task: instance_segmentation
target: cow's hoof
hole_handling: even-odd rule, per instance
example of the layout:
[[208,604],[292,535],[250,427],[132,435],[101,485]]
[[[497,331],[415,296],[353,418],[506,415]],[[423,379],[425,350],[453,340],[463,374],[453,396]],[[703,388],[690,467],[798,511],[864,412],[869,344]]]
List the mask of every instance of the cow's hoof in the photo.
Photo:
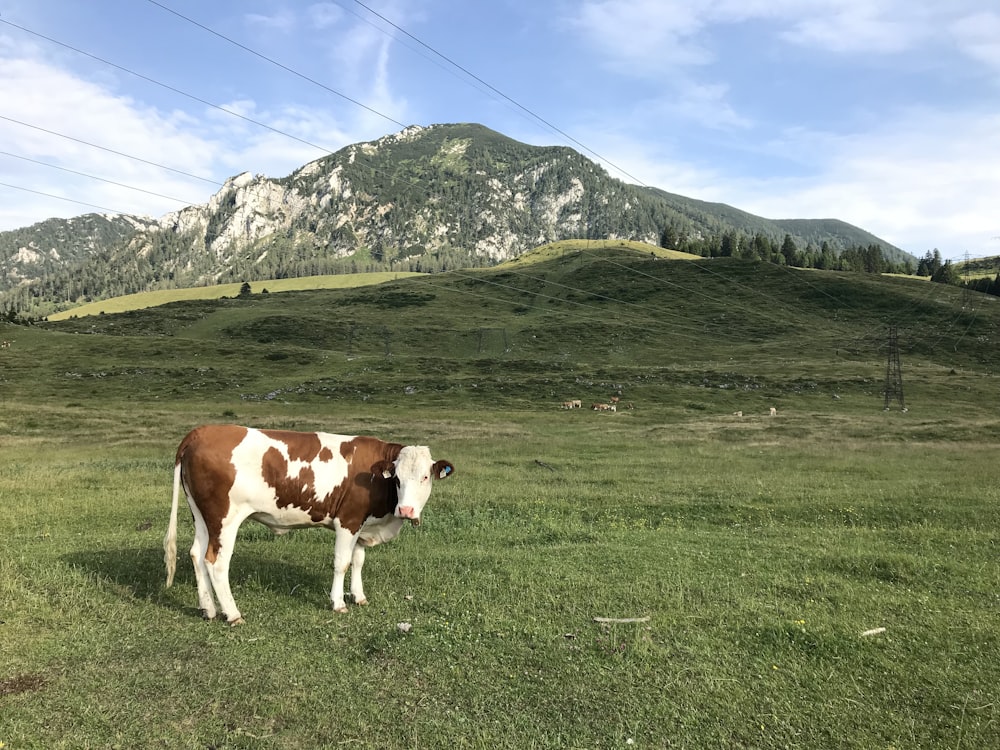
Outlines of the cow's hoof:
[[367,599],[363,598],[355,601],[356,605],[361,606],[365,606],[369,605]]
[[349,609],[345,606],[347,605],[343,605],[338,607],[334,607],[334,611],[337,613],[347,613]]
[[240,616],[232,620],[229,620],[228,623],[231,627],[234,627],[245,623],[244,619]]
[[202,618],[210,621],[215,619],[216,613],[205,610],[200,610]]

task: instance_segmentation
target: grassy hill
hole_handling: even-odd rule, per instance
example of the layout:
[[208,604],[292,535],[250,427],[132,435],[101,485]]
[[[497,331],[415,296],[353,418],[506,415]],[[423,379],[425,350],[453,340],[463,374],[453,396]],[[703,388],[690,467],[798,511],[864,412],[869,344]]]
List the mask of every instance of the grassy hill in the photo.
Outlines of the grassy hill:
[[[6,357],[13,368],[31,340],[30,379],[16,387],[73,391],[83,380],[97,395],[108,389],[131,398],[140,392],[159,397],[196,391],[213,398],[262,399],[277,393],[294,400],[342,398],[399,400],[406,388],[447,403],[519,403],[528,395],[533,404],[561,401],[585,390],[592,399],[612,388],[639,391],[660,409],[738,409],[741,402],[851,393],[878,400],[888,325],[897,325],[906,365],[961,370],[993,371],[999,362],[995,346],[998,311],[993,299],[979,294],[970,306],[960,290],[911,279],[799,270],[732,259],[671,261],[648,255],[644,247],[588,249],[557,244],[500,267],[420,276],[365,287],[251,294],[247,299],[189,300],[115,314],[67,319],[9,333],[20,340]],[[67,364],[78,357],[84,362],[75,376],[66,376]],[[58,368],[55,375],[45,376],[45,363]],[[82,349],[76,334],[89,333]]]
[[[177,301],[221,299],[238,296],[243,283],[230,283],[206,286],[161,290],[132,294],[84,304],[48,315],[47,319],[53,322],[92,315],[111,314],[155,307]],[[341,289],[365,286],[422,275],[415,272],[396,271],[308,276],[257,281],[250,285],[253,292],[278,292],[323,289]],[[695,259],[701,256],[666,249],[636,241],[622,240],[610,243],[586,240],[566,240],[545,245],[507,262],[514,266],[529,264],[580,251],[609,248],[669,259]]]
[[989,257],[974,258],[964,261],[959,261],[955,263],[956,270],[963,279],[968,278],[991,278],[1000,272],[1000,256],[987,256]]
[[652,257],[675,260],[688,260],[701,259],[701,256],[664,248],[646,243],[631,240],[603,241],[580,239],[569,239],[546,244],[501,264],[500,267],[515,267],[537,263],[583,252],[593,252],[601,250],[617,251],[620,255],[630,258]]
[[[93,315],[112,314],[153,307],[177,301],[219,299],[238,296],[242,287],[242,282],[216,285],[152,291],[121,296],[85,304],[47,316],[51,322]],[[251,292],[265,293],[317,289],[339,289],[363,286],[420,275],[412,272],[373,272],[367,273],[312,276],[255,281],[251,286]]]

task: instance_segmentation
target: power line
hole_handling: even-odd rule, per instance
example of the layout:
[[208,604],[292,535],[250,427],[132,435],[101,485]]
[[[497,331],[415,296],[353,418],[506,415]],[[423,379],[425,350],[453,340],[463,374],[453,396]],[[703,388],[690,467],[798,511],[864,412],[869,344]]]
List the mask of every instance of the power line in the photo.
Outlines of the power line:
[[229,43],[279,68],[321,88],[345,100],[405,129],[405,124],[326,85],[278,61],[208,27],[179,12],[172,9],[156,0],[148,0],[146,1]]
[[[27,28],[0,18],[0,22],[47,41],[60,46],[143,80],[190,99],[273,132],[317,149],[326,154],[332,154],[333,150],[298,137],[287,132],[250,118],[219,105],[214,104],[194,95],[115,63],[83,50]],[[101,149],[137,161],[153,165],[163,169],[171,170],[190,177],[207,181],[217,187],[223,184],[216,181],[194,175],[162,165],[151,162],[132,155],[110,149],[60,133],[7,117],[0,115],[0,118],[28,127],[77,142],[91,147]],[[372,172],[395,178],[384,170],[368,165]],[[47,194],[30,188],[18,188],[18,186],[10,186],[15,188],[41,195]],[[103,181],[103,178],[92,176],[77,172],[79,174]],[[402,180],[416,186],[418,182],[406,179]],[[188,205],[196,205],[177,199],[172,199]],[[64,169],[53,165],[45,165],[58,169]],[[16,158],[24,158],[30,161],[27,157],[20,157],[10,154]],[[144,192],[150,192],[137,188],[131,188]],[[248,49],[237,43],[233,42],[244,49]],[[92,205],[83,202],[79,202],[83,205]],[[274,63],[282,67],[286,67],[278,63]],[[191,21],[197,25],[201,25]]]
[[184,203],[190,206],[198,205],[192,202],[133,186],[128,185],[94,175],[43,162],[38,160],[4,151],[0,151],[0,155],[16,158],[50,168],[81,176],[131,190],[181,203]]
[[[491,91],[561,136],[567,139],[624,175],[641,185],[648,187],[644,182],[553,124],[535,112],[521,104],[463,66],[426,43],[373,9],[358,0],[353,1],[370,13]],[[282,63],[207,26],[155,0],[146,1],[261,59],[346,100],[405,129],[405,124],[326,85]]]
[[153,166],[220,187],[223,184],[212,179],[190,173],[131,155],[103,146],[35,125],[2,115],[0,115],[0,119],[43,132],[81,144]]
[[27,188],[20,186],[0,182],[0,186],[31,193],[42,196],[52,198],[77,204],[92,208],[96,208],[102,211],[118,214],[128,214],[119,210],[105,207],[53,194]]
[[359,0],[352,0],[357,4],[432,53],[499,96],[554,132],[562,136],[637,183],[645,187],[649,187],[646,183],[612,162],[553,124],[535,112],[498,89],[465,67],[426,43]]
[[332,153],[332,149],[321,146],[279,129],[258,121],[234,111],[208,101],[152,78],[60,41],[4,19],[0,18],[0,22],[84,56],[143,80],[220,111],[309,146],[325,153]]

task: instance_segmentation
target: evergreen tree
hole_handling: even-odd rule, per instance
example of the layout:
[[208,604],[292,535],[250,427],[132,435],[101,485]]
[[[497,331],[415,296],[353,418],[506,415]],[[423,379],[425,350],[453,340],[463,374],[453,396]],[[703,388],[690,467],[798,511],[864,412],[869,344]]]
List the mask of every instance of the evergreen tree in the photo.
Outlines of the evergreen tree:
[[826,269],[831,270],[837,267],[837,257],[833,250],[827,241],[823,241],[821,245],[819,256],[816,263],[816,267],[820,269]]
[[722,237],[719,255],[722,257],[733,257],[738,255],[739,251],[739,242],[734,232],[725,232]]
[[961,279],[957,271],[952,264],[950,260],[943,263],[931,277],[931,281],[939,283],[958,285],[961,283]]
[[751,251],[748,256],[752,259],[768,260],[773,252],[773,248],[771,240],[763,234],[759,232],[754,235],[750,245]]
[[781,249],[781,253],[784,257],[786,264],[791,266],[798,265],[798,248],[795,243],[790,234],[785,233]]
[[920,276],[929,276],[933,277],[941,268],[943,264],[939,250],[936,248],[932,251],[927,251],[918,263],[916,273]]
[[662,232],[660,242],[660,247],[667,249],[676,249],[679,243],[679,235],[674,226],[669,224]]

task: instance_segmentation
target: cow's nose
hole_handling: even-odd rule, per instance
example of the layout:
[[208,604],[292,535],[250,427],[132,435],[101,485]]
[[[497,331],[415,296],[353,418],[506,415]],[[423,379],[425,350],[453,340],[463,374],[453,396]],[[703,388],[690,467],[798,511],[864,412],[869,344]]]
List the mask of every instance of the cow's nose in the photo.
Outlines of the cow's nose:
[[411,506],[399,506],[397,510],[399,516],[403,518],[412,519],[417,518],[416,510]]

